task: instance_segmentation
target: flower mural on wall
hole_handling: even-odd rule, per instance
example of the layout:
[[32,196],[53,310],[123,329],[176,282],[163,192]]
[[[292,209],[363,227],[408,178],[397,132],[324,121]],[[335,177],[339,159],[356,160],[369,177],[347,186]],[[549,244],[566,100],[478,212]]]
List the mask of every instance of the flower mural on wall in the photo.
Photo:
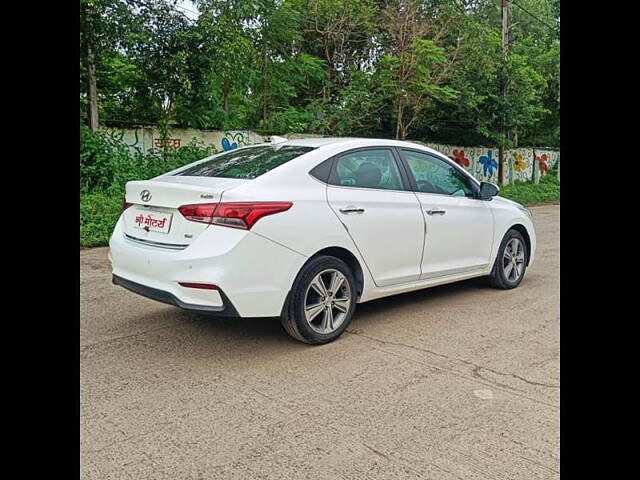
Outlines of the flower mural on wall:
[[544,155],[539,156],[536,157],[541,175],[541,177],[545,175],[548,169],[548,165],[547,164],[548,158],[547,154],[542,154]]
[[480,156],[478,161],[482,165],[483,173],[485,177],[489,176],[489,177],[493,175],[494,169],[498,169],[498,165],[496,161],[492,156],[492,150],[488,150],[487,156]]
[[450,158],[458,164],[463,167],[468,168],[470,164],[470,163],[469,159],[465,157],[465,153],[464,150],[462,150],[454,149],[449,157]]
[[527,168],[527,164],[523,157],[520,153],[515,153],[513,156],[513,166],[516,171],[521,171],[526,169]]

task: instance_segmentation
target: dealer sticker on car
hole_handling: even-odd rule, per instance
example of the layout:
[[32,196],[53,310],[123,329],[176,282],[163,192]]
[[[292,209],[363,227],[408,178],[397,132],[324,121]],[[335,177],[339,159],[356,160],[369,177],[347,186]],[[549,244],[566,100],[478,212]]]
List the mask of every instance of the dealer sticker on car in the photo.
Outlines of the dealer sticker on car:
[[153,231],[163,233],[168,233],[171,225],[172,214],[154,211],[137,209],[134,219],[134,226],[137,228],[143,229],[147,231]]

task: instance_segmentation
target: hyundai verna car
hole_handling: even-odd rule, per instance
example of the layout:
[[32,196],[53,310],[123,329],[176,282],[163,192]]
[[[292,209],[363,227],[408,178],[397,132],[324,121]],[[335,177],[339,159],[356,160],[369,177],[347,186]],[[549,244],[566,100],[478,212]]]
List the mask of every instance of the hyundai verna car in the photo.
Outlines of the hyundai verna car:
[[147,181],[127,182],[123,212],[109,241],[114,283],[143,296],[193,311],[221,316],[258,317],[279,317],[287,333],[300,341],[316,345],[332,341],[343,333],[353,317],[356,304],[395,294],[483,276],[495,287],[509,289],[518,286],[534,257],[536,238],[530,212],[518,203],[499,197],[496,185],[478,181],[450,159],[435,150],[406,141],[341,138],[315,138],[254,145],[211,156]]

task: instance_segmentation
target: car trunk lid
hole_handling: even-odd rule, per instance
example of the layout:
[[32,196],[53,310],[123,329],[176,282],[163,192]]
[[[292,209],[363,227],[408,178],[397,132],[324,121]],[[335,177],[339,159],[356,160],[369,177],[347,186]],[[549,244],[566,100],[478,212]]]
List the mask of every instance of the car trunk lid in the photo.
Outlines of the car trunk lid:
[[145,181],[131,181],[126,184],[125,202],[132,204],[123,212],[124,232],[130,240],[150,246],[175,249],[183,249],[192,243],[209,225],[190,221],[180,213],[179,208],[184,205],[219,203],[222,192],[250,180],[208,177],[164,176]]

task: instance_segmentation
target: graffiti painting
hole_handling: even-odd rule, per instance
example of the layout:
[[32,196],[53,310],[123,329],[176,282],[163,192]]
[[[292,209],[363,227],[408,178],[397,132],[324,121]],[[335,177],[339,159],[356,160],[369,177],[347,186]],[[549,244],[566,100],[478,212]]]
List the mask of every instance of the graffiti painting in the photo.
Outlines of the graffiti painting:
[[479,162],[482,166],[483,176],[486,177],[492,177],[494,173],[494,169],[496,172],[498,168],[498,162],[493,158],[493,154],[492,150],[488,150],[486,155],[479,157]]
[[[539,177],[545,175],[559,159],[560,151],[548,149],[518,148],[505,151],[505,179],[512,181],[530,181],[535,177]],[[480,181],[498,182],[498,166],[497,149],[488,147],[463,147],[440,144],[423,144],[442,153],[462,167]],[[534,166],[536,175],[534,177]]]
[[244,145],[251,144],[246,142],[244,132],[237,132],[225,131],[224,136],[221,140],[221,146],[223,151],[227,151],[232,150]]
[[464,150],[462,150],[454,149],[449,157],[459,165],[465,167],[469,167],[470,163],[469,159],[465,157],[465,153]]
[[541,176],[545,175],[548,169],[548,157],[546,154],[542,154],[542,155],[535,157],[538,164]]

